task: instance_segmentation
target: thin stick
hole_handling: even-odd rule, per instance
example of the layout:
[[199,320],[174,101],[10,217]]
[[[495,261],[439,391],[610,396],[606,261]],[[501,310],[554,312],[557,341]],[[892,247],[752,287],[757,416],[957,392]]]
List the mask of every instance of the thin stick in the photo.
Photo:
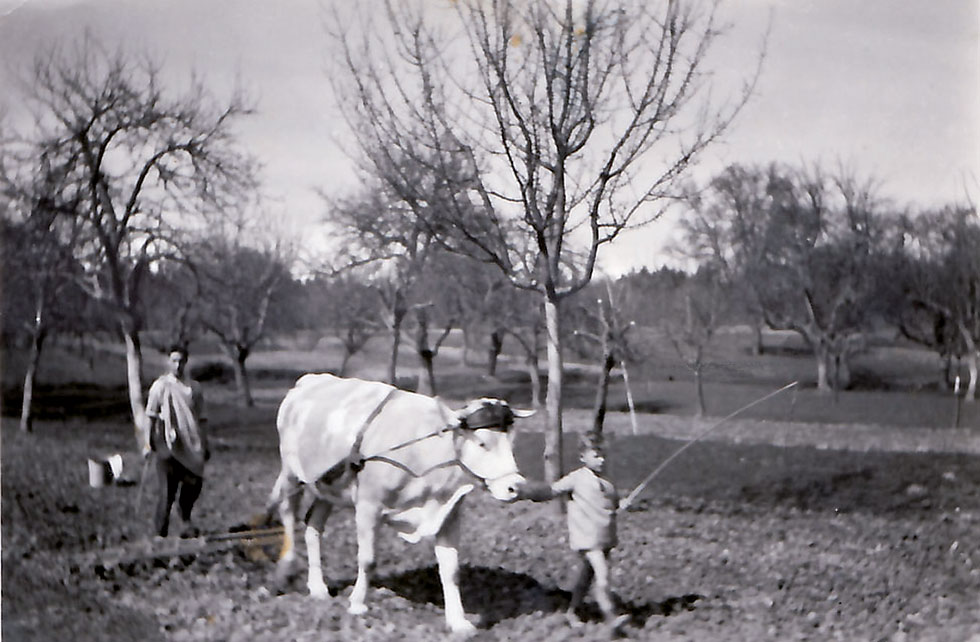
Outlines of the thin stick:
[[625,361],[621,361],[621,365],[623,372],[624,382],[630,414],[632,433],[634,435],[638,434],[637,423],[634,402],[629,381],[628,370],[627,372]]
[[274,527],[234,532],[206,535],[205,540],[210,542],[256,539],[270,537],[280,536],[284,534],[284,528],[281,526]]
[[619,510],[625,510],[635,499],[656,475],[660,473],[667,465],[684,451],[724,423],[744,411],[769,399],[797,385],[798,381],[794,381],[767,395],[736,410],[701,432],[693,439],[681,447],[656,468],[620,503]]

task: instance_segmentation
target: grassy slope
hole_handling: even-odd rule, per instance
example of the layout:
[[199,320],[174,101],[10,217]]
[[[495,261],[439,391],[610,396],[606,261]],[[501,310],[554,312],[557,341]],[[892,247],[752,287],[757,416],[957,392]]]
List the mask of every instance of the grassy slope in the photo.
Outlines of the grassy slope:
[[[747,355],[744,333],[732,332],[721,335],[712,352],[705,387],[709,416],[721,417],[793,380],[800,382],[797,388],[743,413],[742,418],[785,422],[949,428],[956,418],[956,401],[950,392],[937,390],[938,358],[927,351],[904,347],[874,347],[854,359],[855,388],[835,395],[819,395],[814,388],[814,362],[795,336],[775,332],[766,336],[768,353],[758,358]],[[121,346],[105,345],[82,352],[76,345],[51,345],[46,352],[39,377],[38,404],[43,415],[56,419],[74,414],[103,415],[125,413],[125,364]],[[296,377],[305,372],[334,370],[340,365],[340,351],[334,342],[309,336],[255,352],[248,362],[256,400],[262,405],[276,405]],[[631,392],[643,423],[655,416],[693,417],[696,407],[695,390],[689,373],[669,348],[653,346],[645,360],[630,365]],[[482,367],[462,365],[459,336],[452,336],[435,360],[440,395],[455,403],[476,395],[496,395],[519,405],[529,404],[529,387],[519,357],[505,353],[496,378],[485,377]],[[594,369],[568,360],[564,398],[568,410],[592,408],[595,386]],[[1,355],[5,415],[15,415],[19,409],[19,391],[26,355],[21,351],[7,349]],[[377,337],[352,360],[347,374],[368,379],[384,378],[387,359],[387,338]],[[235,392],[232,383],[207,382],[210,402],[235,404]],[[203,343],[193,347],[191,365],[224,360],[216,346]],[[627,394],[621,375],[610,388],[609,410],[627,411]],[[398,374],[408,380],[418,375],[418,360],[408,346],[400,355]],[[963,428],[980,427],[980,404],[960,404],[959,425]],[[163,369],[162,356],[148,347],[144,352],[144,376],[147,383]]]

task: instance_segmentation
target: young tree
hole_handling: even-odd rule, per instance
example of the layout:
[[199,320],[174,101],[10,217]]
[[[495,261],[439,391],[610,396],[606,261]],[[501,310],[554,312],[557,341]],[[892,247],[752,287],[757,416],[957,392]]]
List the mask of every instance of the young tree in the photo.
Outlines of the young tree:
[[148,57],[133,56],[124,51],[108,52],[88,36],[71,46],[53,49],[36,59],[24,83],[24,100],[34,109],[35,125],[27,144],[38,155],[71,169],[66,181],[82,187],[84,199],[76,214],[85,233],[74,254],[87,271],[81,283],[94,298],[112,307],[125,341],[130,404],[137,425],[145,422],[142,385],[140,333],[143,323],[139,302],[143,279],[150,265],[172,250],[178,231],[188,226],[192,215],[217,213],[252,188],[252,162],[236,148],[232,126],[250,110],[237,93],[226,105],[215,103],[199,79],[181,96],[164,88],[159,67]]
[[673,188],[693,161],[725,130],[750,94],[751,82],[723,105],[712,104],[706,55],[720,31],[714,4],[620,0],[587,2],[536,0],[457,0],[451,29],[459,27],[463,42],[457,44],[439,28],[451,17],[407,3],[385,2],[386,27],[364,31],[363,39],[345,25],[335,32],[345,72],[338,92],[366,171],[382,180],[438,238],[455,249],[495,264],[515,285],[538,292],[543,304],[548,352],[545,475],[551,481],[561,474],[562,430],[562,384],[561,301],[590,282],[599,250],[626,229],[656,220],[674,195]]
[[627,334],[636,325],[619,314],[611,285],[606,281],[606,296],[597,299],[597,314],[580,308],[587,318],[583,326],[595,326],[594,331],[589,327],[582,327],[575,331],[576,336],[585,338],[594,344],[591,348],[598,347],[599,374],[593,411],[593,424],[588,433],[596,440],[601,439],[603,433],[604,421],[607,409],[608,393],[613,369],[619,364],[623,364],[625,377],[625,361],[632,355]]

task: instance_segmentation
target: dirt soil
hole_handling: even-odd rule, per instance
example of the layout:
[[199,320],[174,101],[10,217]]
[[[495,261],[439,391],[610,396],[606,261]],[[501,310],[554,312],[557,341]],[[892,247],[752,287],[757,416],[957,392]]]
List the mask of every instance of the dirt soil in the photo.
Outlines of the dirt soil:
[[[824,448],[710,441],[691,447],[654,482],[633,509],[619,516],[620,544],[612,554],[614,592],[630,618],[622,637],[637,640],[980,640],[980,457],[966,453],[857,452]],[[406,544],[384,527],[379,536],[378,572],[364,617],[347,614],[346,603],[356,570],[352,510],[342,509],[331,518],[324,542],[324,567],[334,598],[318,602],[307,596],[302,575],[285,587],[273,582],[275,538],[252,542],[148,537],[153,484],[140,491],[138,458],[127,456],[127,482],[98,489],[87,486],[86,458],[131,447],[132,438],[121,423],[41,422],[33,435],[23,435],[5,418],[2,431],[2,635],[4,640],[232,640],[447,640],[432,546]],[[575,571],[561,516],[551,506],[524,502],[504,506],[477,492],[466,500],[461,581],[464,605],[479,629],[473,640],[598,640],[609,635],[594,613],[582,628],[571,628],[563,617]],[[272,423],[252,429],[216,425],[215,450],[197,513],[199,526],[211,536],[241,528],[262,508],[279,465]],[[683,442],[655,435],[620,436],[611,443],[610,475],[624,494]],[[526,432],[517,438],[518,461],[529,476],[540,477],[541,434]]]

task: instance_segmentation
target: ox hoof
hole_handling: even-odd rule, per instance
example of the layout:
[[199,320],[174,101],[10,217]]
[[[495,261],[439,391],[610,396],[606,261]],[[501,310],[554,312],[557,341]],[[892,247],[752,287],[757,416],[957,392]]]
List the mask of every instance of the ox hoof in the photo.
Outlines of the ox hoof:
[[355,604],[356,603],[351,603],[348,608],[348,613],[355,615],[362,615],[367,612],[367,608],[365,604],[361,603]]
[[476,627],[468,620],[464,618],[464,619],[447,623],[451,631],[454,635],[468,636],[474,634],[476,631]]
[[308,585],[309,593],[312,598],[324,600],[330,597],[328,588],[325,584],[321,583],[319,584],[312,584]]

